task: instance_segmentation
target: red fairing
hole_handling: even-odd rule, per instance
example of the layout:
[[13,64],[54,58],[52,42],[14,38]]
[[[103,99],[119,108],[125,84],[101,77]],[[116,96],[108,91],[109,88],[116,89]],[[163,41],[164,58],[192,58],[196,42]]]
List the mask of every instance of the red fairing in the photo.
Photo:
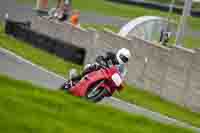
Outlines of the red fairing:
[[[110,80],[112,76],[114,73],[118,73],[118,69],[114,66],[113,67],[104,69],[101,69],[97,71],[92,72],[88,74],[79,82],[73,87],[69,90],[71,94],[75,96],[79,96],[81,97],[86,95],[87,90],[90,86],[91,85],[96,82],[100,80]],[[108,91],[112,93],[113,91],[114,93],[114,91],[110,89],[111,88],[107,86],[109,85],[105,85],[105,87]]]

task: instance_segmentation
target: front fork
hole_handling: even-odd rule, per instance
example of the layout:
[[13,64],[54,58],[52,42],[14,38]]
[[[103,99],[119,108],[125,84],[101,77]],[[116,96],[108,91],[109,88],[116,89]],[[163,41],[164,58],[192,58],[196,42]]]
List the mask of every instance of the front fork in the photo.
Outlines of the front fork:
[[99,82],[95,87],[90,93],[89,95],[88,93],[88,97],[92,97],[93,96],[97,94],[95,93],[99,91],[96,90],[98,90],[100,86],[104,83],[104,80],[102,80],[101,82],[100,80],[100,84]]

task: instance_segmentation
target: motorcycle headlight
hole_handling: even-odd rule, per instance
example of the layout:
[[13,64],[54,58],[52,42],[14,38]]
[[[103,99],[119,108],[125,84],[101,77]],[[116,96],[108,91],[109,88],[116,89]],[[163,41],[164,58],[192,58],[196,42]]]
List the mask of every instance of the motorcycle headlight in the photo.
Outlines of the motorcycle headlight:
[[112,75],[112,79],[116,86],[119,87],[121,85],[122,81],[122,80],[119,74],[118,73],[114,73],[116,74]]

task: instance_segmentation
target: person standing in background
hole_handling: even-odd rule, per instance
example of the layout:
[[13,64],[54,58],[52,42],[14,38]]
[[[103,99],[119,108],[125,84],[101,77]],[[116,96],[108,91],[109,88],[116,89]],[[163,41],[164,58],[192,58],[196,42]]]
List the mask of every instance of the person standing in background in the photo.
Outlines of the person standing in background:
[[57,9],[60,7],[61,1],[62,0],[57,0],[56,10]]
[[74,10],[70,18],[70,23],[74,26],[80,26],[79,21],[80,12],[78,10]]
[[64,0],[63,8],[62,9],[64,12],[64,17],[67,19],[70,17],[72,8],[71,5],[71,0]]
[[[63,21],[67,20],[69,17],[71,13],[71,0],[57,0],[57,5],[56,6],[55,13],[51,13],[54,14],[52,16],[56,17],[58,20]],[[52,12],[54,12],[53,10]]]

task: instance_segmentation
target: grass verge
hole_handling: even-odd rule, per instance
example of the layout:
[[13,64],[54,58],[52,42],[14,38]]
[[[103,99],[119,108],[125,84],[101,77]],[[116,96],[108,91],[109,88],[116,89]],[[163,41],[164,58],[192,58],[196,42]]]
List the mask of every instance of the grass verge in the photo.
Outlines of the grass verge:
[[105,25],[91,24],[81,24],[82,27],[86,29],[91,28],[93,28],[97,30],[103,30],[105,28],[111,30],[113,32],[118,33],[119,32],[119,28],[115,26],[106,24]]
[[65,132],[82,133],[82,132],[89,133],[93,132],[98,133],[102,132],[107,133],[115,133],[119,132],[128,133],[161,133],[159,132],[166,133],[172,132],[181,133],[192,133],[192,131],[185,129],[179,128],[175,126],[171,125],[166,125],[158,123],[140,116],[133,115],[123,112],[117,110],[110,107],[88,103],[82,100],[60,92],[51,92],[39,87],[37,87],[25,82],[14,80],[8,78],[3,76],[0,76],[0,118],[0,131],[6,133],[25,133],[29,132],[46,133],[63,133]]
[[[147,0],[147,1],[160,3],[165,4],[171,4],[172,2],[172,0]],[[195,10],[200,11],[200,3],[198,2],[193,2],[192,6],[192,10]],[[175,0],[175,5],[178,6],[183,7],[184,5],[184,0]]]
[[119,95],[115,95],[115,97],[117,97],[123,100],[146,108],[155,112],[158,112],[162,114],[178,120],[183,121],[192,125],[197,126],[195,127],[200,127],[200,113],[191,112],[189,109],[185,108],[170,102],[163,100],[162,98],[151,93],[137,88],[132,86],[128,86],[124,92],[123,90],[120,94],[120,97]]
[[184,46],[188,48],[199,48],[200,46],[199,41],[200,43],[200,38],[189,37],[185,37],[183,41]]
[[[196,113],[192,113],[192,112],[179,106],[165,101],[156,96],[141,90],[136,89],[133,87],[127,87],[125,91],[121,93],[121,94],[120,98],[129,102],[137,104],[137,105],[142,106],[146,108],[156,112],[160,112],[161,114],[165,114],[169,116],[186,122],[196,126],[200,128],[200,114]],[[66,62],[63,60],[53,55],[47,53],[39,49],[31,47],[31,46],[21,41],[19,41],[11,37],[10,37],[3,33],[3,29],[0,25],[0,47],[3,47],[10,50],[19,55],[33,62],[34,63],[42,66],[61,75],[65,76],[68,69],[75,67],[79,69],[81,68],[81,66],[75,65],[70,62]]]
[[[184,37],[182,41],[181,41],[184,47],[192,49],[199,48],[200,46],[200,44],[197,42],[200,42],[200,38],[193,37],[191,36],[186,37],[188,36]],[[175,42],[176,44],[176,38],[175,37],[171,37],[168,43],[167,42],[167,46],[172,47],[176,45]]]

